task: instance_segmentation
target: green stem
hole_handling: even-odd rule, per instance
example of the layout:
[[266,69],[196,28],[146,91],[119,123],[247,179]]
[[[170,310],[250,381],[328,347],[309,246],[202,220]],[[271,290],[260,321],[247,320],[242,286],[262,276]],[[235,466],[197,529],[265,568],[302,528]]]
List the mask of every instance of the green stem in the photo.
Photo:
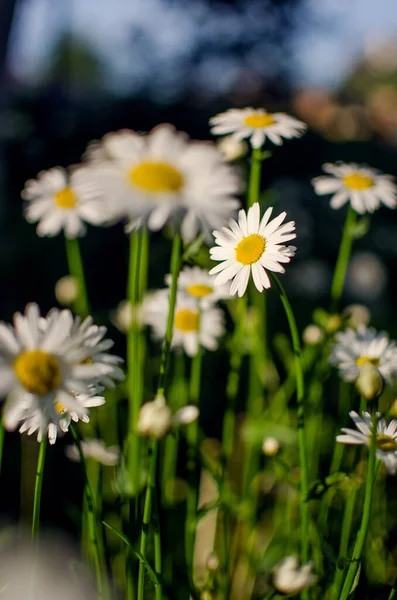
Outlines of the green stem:
[[356,540],[351,561],[349,567],[340,598],[340,600],[347,600],[350,594],[359,566],[369,526],[375,482],[376,464],[376,449],[377,427],[377,414],[375,408],[372,415],[372,433],[369,451],[367,477],[365,490],[364,503],[360,528]]
[[388,600],[395,600],[393,599],[397,598],[397,582],[392,589],[391,588],[390,594],[388,598]]
[[259,202],[260,186],[261,176],[261,172],[262,152],[260,148],[252,149],[251,164],[249,177],[248,190],[248,208],[250,208],[255,202]]
[[65,238],[67,261],[70,275],[76,279],[78,286],[78,294],[74,304],[75,313],[84,318],[90,313],[83,263],[80,248],[79,240],[77,238],[73,239]]
[[96,509],[94,499],[94,494],[89,480],[86,460],[83,451],[80,438],[77,429],[72,422],[69,427],[71,433],[77,448],[79,456],[85,483],[85,493],[87,504],[87,515],[90,539],[91,550],[91,554],[93,558],[96,576],[98,599],[99,600],[103,598],[104,586],[104,581],[105,565],[101,565],[100,554],[100,550],[97,532],[97,522]]
[[345,222],[340,246],[331,287],[331,310],[336,311],[338,307],[343,291],[346,274],[354,238],[353,229],[357,219],[357,215],[353,208],[349,206]]
[[45,431],[45,434],[40,443],[39,455],[37,464],[36,479],[34,496],[33,515],[31,536],[32,534],[32,540],[36,540],[39,529],[40,518],[41,498],[43,480],[44,470],[46,451],[48,443],[48,438]]
[[[357,483],[353,480],[353,488],[349,492],[347,496],[341,531],[341,537],[338,556],[340,560],[347,557],[352,526],[355,506],[358,488]],[[343,582],[344,573],[344,569],[337,567],[334,580],[334,589],[332,597],[337,600],[339,597]]]
[[[307,500],[308,490],[308,463],[305,428],[305,411],[304,409],[305,397],[304,376],[301,355],[299,335],[293,311],[287,297],[284,288],[274,273],[269,274],[278,291],[288,320],[292,341],[295,358],[297,386],[297,410],[298,432],[299,455],[301,475],[300,486],[300,512],[301,534],[301,557],[302,563],[306,563],[308,559],[308,546],[309,516]],[[307,594],[303,593],[304,597]]]

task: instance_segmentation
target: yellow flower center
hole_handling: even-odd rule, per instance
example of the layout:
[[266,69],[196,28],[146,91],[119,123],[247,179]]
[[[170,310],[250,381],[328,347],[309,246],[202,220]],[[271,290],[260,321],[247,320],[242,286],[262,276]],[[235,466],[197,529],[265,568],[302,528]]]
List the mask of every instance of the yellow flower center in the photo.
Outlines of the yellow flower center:
[[258,128],[258,129],[267,127],[271,125],[275,124],[275,120],[271,114],[268,113],[264,114],[254,114],[246,116],[243,120],[243,122],[246,126],[254,128]]
[[175,318],[175,327],[179,330],[183,332],[197,332],[199,325],[199,313],[195,312],[188,309],[181,309],[176,313]]
[[135,166],[128,172],[128,177],[130,184],[138,187],[147,192],[154,193],[159,193],[163,192],[172,193],[178,192],[184,184],[184,179],[181,173],[171,165],[163,162],[156,162],[146,161]]
[[369,364],[375,367],[379,366],[379,359],[377,358],[366,356],[361,356],[356,359],[356,364],[359,368],[365,364]]
[[187,293],[198,298],[202,298],[212,293],[213,292],[213,288],[207,285],[201,284],[193,284],[187,288]]
[[395,440],[389,436],[384,434],[378,434],[376,440],[376,445],[377,449],[387,452],[390,452],[397,451],[397,444],[396,440]]
[[354,173],[343,178],[345,185],[349,188],[353,190],[362,190],[370,188],[374,185],[373,178],[358,173]]
[[14,360],[14,369],[17,376],[22,385],[30,392],[34,394],[45,395],[59,386],[61,379],[61,370],[58,360],[51,354],[38,350],[30,350],[22,353]]
[[235,249],[236,256],[236,260],[241,263],[248,265],[252,264],[258,261],[262,255],[265,250],[266,244],[265,238],[258,234],[251,234],[241,240]]
[[70,187],[66,187],[58,192],[55,196],[55,203],[59,208],[67,210],[74,209],[77,204],[77,196]]
[[62,404],[58,402],[56,402],[55,405],[55,409],[57,413],[62,414],[65,410],[65,406]]

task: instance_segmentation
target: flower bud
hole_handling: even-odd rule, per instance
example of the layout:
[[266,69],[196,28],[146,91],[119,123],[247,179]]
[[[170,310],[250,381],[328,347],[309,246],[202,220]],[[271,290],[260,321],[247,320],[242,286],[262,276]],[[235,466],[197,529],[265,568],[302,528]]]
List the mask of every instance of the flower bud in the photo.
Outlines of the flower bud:
[[324,332],[319,326],[314,324],[309,324],[303,332],[303,340],[305,344],[310,345],[317,345],[321,343],[324,339]]
[[341,316],[338,314],[332,314],[328,316],[328,317],[326,325],[326,331],[329,333],[333,333],[337,331],[342,327],[343,323]]
[[383,387],[383,379],[377,368],[368,363],[366,363],[360,367],[359,375],[356,381],[356,388],[361,395],[365,400],[370,401],[377,397],[381,394]]
[[231,135],[223,137],[217,143],[218,148],[227,162],[231,162],[239,159],[246,155],[248,151],[248,147],[247,143],[243,140],[238,141]]
[[272,437],[266,437],[263,441],[262,448],[262,452],[267,456],[273,456],[277,455],[280,449],[280,444],[276,438]]
[[360,324],[368,325],[370,318],[370,313],[369,309],[365,306],[360,304],[353,304],[346,307],[343,312],[342,316],[346,319],[346,324],[353,328],[357,328]]
[[72,304],[76,299],[78,295],[79,289],[78,281],[75,277],[71,276],[64,276],[58,280],[55,286],[55,295],[58,302],[62,305],[68,306]]
[[315,583],[317,579],[315,575],[311,572],[313,565],[310,561],[301,567],[298,566],[298,559],[294,556],[290,556],[281,560],[276,566],[273,571],[273,584],[276,590],[281,594],[287,595],[292,594],[296,594],[309,587]]
[[164,396],[158,396],[153,401],[145,403],[141,408],[137,425],[137,430],[140,435],[160,439],[164,437],[170,430],[172,426],[172,413],[170,409],[167,405]]

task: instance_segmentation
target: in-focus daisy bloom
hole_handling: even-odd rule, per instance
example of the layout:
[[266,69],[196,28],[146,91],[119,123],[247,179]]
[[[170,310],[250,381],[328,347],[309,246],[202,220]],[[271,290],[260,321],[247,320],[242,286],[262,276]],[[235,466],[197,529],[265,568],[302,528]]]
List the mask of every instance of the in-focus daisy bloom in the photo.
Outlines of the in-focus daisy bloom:
[[[127,231],[131,231],[145,224],[152,231],[160,230],[170,218],[182,219],[181,232],[185,241],[192,241],[200,231],[208,236],[212,230],[230,217],[239,205],[236,195],[241,190],[241,182],[238,172],[224,161],[222,154],[212,142],[190,141],[187,134],[175,130],[171,125],[163,124],[154,129],[146,135],[127,130],[107,134],[103,139],[102,144],[106,176],[101,183],[108,188],[107,192],[129,220]],[[97,169],[99,159],[95,159],[95,164]]]
[[300,567],[297,557],[293,556],[288,556],[283,559],[274,567],[272,577],[274,588],[281,594],[289,595],[290,594],[296,594],[316,583],[317,577],[312,573],[313,563],[309,562]]
[[[172,348],[182,348],[190,356],[196,355],[200,346],[209,350],[214,350],[218,348],[220,338],[224,335],[225,329],[223,312],[219,308],[211,307],[200,310],[195,298],[180,292],[177,297],[174,320]],[[169,290],[161,290],[149,296],[144,311],[146,324],[151,326],[155,337],[161,341],[165,338],[169,301]]]
[[389,382],[397,371],[397,350],[395,341],[390,341],[389,337],[386,332],[378,332],[373,328],[361,324],[355,329],[349,328],[336,334],[329,361],[332,364],[338,367],[341,376],[347,381],[354,381],[360,376],[360,369],[363,365],[368,364],[376,368],[384,380]]
[[264,143],[267,137],[273,144],[280,145],[283,143],[283,138],[289,139],[299,137],[305,132],[307,125],[301,121],[285,113],[272,113],[268,112],[263,109],[246,108],[242,109],[230,109],[223,113],[216,115],[210,119],[211,133],[217,135],[231,134],[237,142],[248,137],[253,148],[260,148]]
[[[197,301],[198,305],[202,308],[206,308],[220,300],[225,299],[230,297],[229,292],[229,286],[226,284],[220,286],[215,284],[216,277],[209,274],[207,270],[195,266],[193,267],[184,267],[180,273],[178,279],[178,290],[183,292]],[[171,287],[172,279],[171,275],[167,275],[165,279],[167,285]]]
[[[117,446],[111,446],[107,447],[103,441],[99,439],[86,439],[81,442],[82,451],[85,458],[93,459],[105,466],[114,466],[118,464],[120,457],[120,448]],[[65,451],[66,455],[72,460],[76,462],[80,462],[80,455],[76,445],[66,447]]]
[[393,210],[397,205],[397,186],[392,176],[383,174],[375,169],[353,163],[346,164],[339,162],[335,164],[328,163],[323,165],[323,170],[328,174],[311,179],[317,195],[333,194],[330,203],[332,209],[338,209],[348,202],[358,214],[372,213],[383,204]]
[[[393,419],[387,426],[385,419],[378,413],[376,444],[376,457],[384,463],[387,470],[391,475],[397,473],[397,420]],[[363,412],[361,418],[354,410],[349,413],[357,429],[342,428],[343,435],[338,435],[335,440],[340,443],[370,446],[371,442],[373,428],[373,424],[371,416],[368,412]]]
[[261,220],[259,204],[255,203],[247,212],[239,210],[238,222],[230,219],[229,228],[224,227],[219,231],[214,231],[215,240],[218,246],[210,249],[210,255],[213,261],[223,261],[211,270],[210,274],[218,274],[215,280],[215,285],[221,285],[228,281],[233,280],[230,289],[230,294],[241,296],[245,293],[250,275],[252,275],[255,286],[259,292],[271,287],[270,280],[265,270],[269,270],[278,273],[284,273],[285,270],[281,263],[288,263],[297,249],[293,246],[285,246],[284,243],[295,238],[295,223],[291,221],[281,226],[286,216],[285,211],[273,220],[269,221],[273,208],[268,208]]
[[104,347],[108,347],[107,340],[102,340],[104,331],[100,328],[83,331],[79,320],[75,320],[71,312],[67,310],[52,309],[45,318],[41,317],[37,304],[31,304],[26,307],[25,314],[15,313],[13,327],[0,322],[0,396],[8,396],[4,417],[6,428],[15,429],[22,421],[29,434],[37,430],[39,436],[48,429],[50,441],[54,440],[58,426],[65,431],[70,419],[88,421],[87,407],[103,404],[103,398],[97,395],[99,381],[108,380],[119,374],[113,362],[104,357]]
[[102,194],[98,186],[94,184],[92,178],[88,178],[85,169],[77,168],[69,172],[65,168],[56,167],[46,171],[41,172],[36,180],[27,180],[22,196],[26,202],[25,209],[25,217],[29,222],[34,223],[38,222],[37,233],[41,236],[55,236],[63,229],[66,238],[73,238],[84,235],[86,229],[85,222],[95,225],[103,224],[108,218],[108,211],[103,200]]

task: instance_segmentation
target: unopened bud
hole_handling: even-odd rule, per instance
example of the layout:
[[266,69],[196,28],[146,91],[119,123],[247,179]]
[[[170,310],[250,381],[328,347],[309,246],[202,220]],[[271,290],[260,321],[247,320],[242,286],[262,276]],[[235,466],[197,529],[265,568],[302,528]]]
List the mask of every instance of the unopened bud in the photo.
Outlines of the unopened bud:
[[145,403],[141,408],[137,425],[137,430],[140,435],[160,439],[164,437],[170,430],[172,426],[172,413],[170,409],[167,405],[164,396],[158,396],[153,401]]
[[262,452],[267,456],[273,456],[277,455],[280,449],[280,444],[276,438],[272,437],[268,437],[263,440],[262,448]]
[[281,594],[285,595],[296,594],[316,583],[317,577],[312,573],[313,563],[309,562],[300,567],[297,558],[294,556],[289,556],[279,562],[274,569],[273,574],[273,584],[276,590]]
[[227,162],[231,162],[239,159],[246,155],[248,151],[248,147],[247,143],[243,140],[236,140],[233,135],[222,137],[217,143],[218,148]]
[[338,314],[331,314],[333,315],[329,315],[326,325],[326,329],[328,333],[333,333],[340,329],[342,327],[343,323],[341,316]]
[[58,280],[55,286],[55,295],[58,302],[62,305],[68,306],[72,304],[76,299],[78,295],[79,289],[78,281],[75,277],[71,276],[64,276]]
[[346,320],[348,325],[353,328],[357,328],[360,324],[368,325],[370,318],[370,313],[369,309],[365,306],[360,304],[353,304],[346,307],[343,312],[343,316]]
[[377,368],[368,363],[366,363],[360,367],[359,375],[356,381],[356,387],[358,391],[365,400],[370,401],[377,397],[381,394],[383,387],[383,379]]
[[309,324],[303,332],[303,340],[305,344],[310,345],[317,345],[321,343],[324,339],[324,332],[319,326],[314,324]]

